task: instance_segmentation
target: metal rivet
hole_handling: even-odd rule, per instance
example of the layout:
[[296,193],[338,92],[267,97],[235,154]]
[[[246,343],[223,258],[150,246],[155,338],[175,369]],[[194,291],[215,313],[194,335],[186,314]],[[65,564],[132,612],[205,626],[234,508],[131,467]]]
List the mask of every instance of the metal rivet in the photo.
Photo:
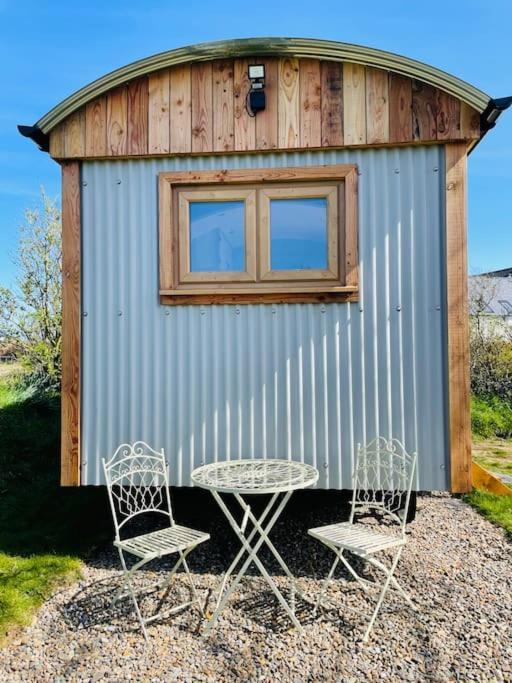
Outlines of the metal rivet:
[[276,314],[277,310],[275,307],[272,307],[272,314]]
[[438,167],[434,167],[433,170],[433,172],[438,172],[439,168],[438,170]]
[[122,181],[120,180],[122,179],[118,179],[116,182],[117,185],[120,185]]
[[170,311],[168,310],[166,310],[165,313],[166,316],[169,316],[170,315]]
[[362,171],[358,169],[357,170],[357,175],[360,176],[362,175]]
[[394,168],[394,173],[397,174],[401,173],[400,172],[400,171],[397,167],[395,170]]
[[88,313],[89,312],[84,311],[83,313],[83,317],[87,317]]
[[201,307],[200,311],[200,315],[205,315],[205,311],[206,312],[204,308]]
[[82,186],[85,187],[87,186],[87,181],[82,181]]
[[360,306],[359,310],[362,314],[363,311],[363,308],[361,307]]
[[328,464],[326,461],[323,466],[324,466],[325,469],[327,469],[329,465]]
[[447,190],[449,190],[449,191],[454,189],[455,187],[455,183],[451,182],[447,184]]
[[441,464],[440,467],[440,469],[445,469],[445,464]]
[[235,310],[235,314],[238,315],[240,314],[240,309],[237,307]]
[[120,316],[122,316],[123,315],[122,311],[118,311],[117,315]]
[[321,311],[321,313],[325,313],[326,309],[324,305],[322,305],[320,309]]
[[399,313],[401,311],[401,307],[399,304],[396,308],[396,309]]
[[441,306],[438,305],[434,308],[438,311],[442,310],[441,309]]

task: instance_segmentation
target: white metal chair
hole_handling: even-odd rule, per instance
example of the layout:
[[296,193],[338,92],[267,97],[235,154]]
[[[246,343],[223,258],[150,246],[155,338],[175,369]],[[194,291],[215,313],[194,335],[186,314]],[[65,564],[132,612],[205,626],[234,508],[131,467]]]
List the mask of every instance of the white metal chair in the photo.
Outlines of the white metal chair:
[[[321,604],[328,585],[340,560],[366,593],[369,585],[378,585],[381,589],[377,602],[362,641],[367,641],[387,591],[391,587],[397,590],[412,608],[416,609],[410,598],[394,577],[394,573],[406,542],[406,523],[417,457],[416,453],[409,455],[398,440],[378,437],[363,447],[358,443],[356,463],[353,475],[353,494],[349,521],[311,529],[307,532],[331,549],[337,554],[329,573],[322,584],[315,608],[315,612]],[[358,575],[344,555],[345,550],[359,556],[384,573],[386,578],[383,584],[367,580]],[[359,516],[377,511],[383,519],[391,523],[384,528],[371,526],[359,520]],[[374,554],[384,550],[394,550],[393,559],[389,567],[375,558]]]
[[[172,512],[169,490],[169,468],[165,458],[164,450],[157,452],[140,440],[132,444],[121,444],[109,461],[102,460],[115,529],[114,545],[118,550],[124,576],[122,585],[114,598],[113,603],[130,594],[145,638],[147,640],[146,624],[158,618],[162,614],[155,614],[145,619],[142,617],[136,595],[153,588],[165,588],[169,586],[178,568],[182,565],[186,573],[190,584],[192,599],[167,611],[167,616],[199,601],[186,559],[187,555],[199,544],[209,539],[209,534],[175,524]],[[135,571],[152,560],[176,553],[180,557],[173,567],[169,577],[164,581],[147,587],[136,593],[132,581]],[[160,513],[168,517],[169,526],[149,533],[121,539],[122,528],[135,517],[148,512]],[[125,552],[138,558],[128,571],[125,559]]]

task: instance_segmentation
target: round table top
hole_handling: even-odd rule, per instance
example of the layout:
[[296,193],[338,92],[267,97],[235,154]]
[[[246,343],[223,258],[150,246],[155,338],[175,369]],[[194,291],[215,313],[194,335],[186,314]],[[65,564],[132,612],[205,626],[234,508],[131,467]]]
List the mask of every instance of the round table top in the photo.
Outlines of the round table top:
[[317,482],[319,474],[316,468],[307,464],[293,461],[276,459],[272,460],[257,459],[248,460],[221,461],[202,466],[194,470],[191,475],[192,480],[195,485],[202,488],[228,493],[253,494],[268,494],[289,491],[306,488]]

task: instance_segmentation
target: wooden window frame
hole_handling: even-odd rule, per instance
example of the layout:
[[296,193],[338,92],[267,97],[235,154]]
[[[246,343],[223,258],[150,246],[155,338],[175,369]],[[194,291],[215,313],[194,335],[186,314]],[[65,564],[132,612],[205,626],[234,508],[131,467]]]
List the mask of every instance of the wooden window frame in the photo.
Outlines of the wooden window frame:
[[[358,291],[357,218],[357,167],[352,164],[287,168],[208,171],[166,172],[159,173],[159,236],[160,300],[162,304],[261,303],[357,300]],[[265,224],[265,203],[269,197],[278,195],[305,196],[311,191],[315,197],[327,184],[329,193],[336,191],[336,200],[331,199],[337,224],[334,232],[332,215],[328,224],[329,268],[325,271],[318,271],[312,275],[304,271],[270,271],[268,210]],[[217,192],[220,202],[229,197],[245,197],[250,218],[246,222],[246,277],[240,278],[238,273],[189,273],[188,218],[184,218],[185,205],[193,195],[214,198]],[[253,197],[259,197],[253,205],[257,215],[252,222]],[[180,208],[180,195],[184,202]]]
[[[248,282],[255,282],[257,277],[256,270],[256,190],[242,187],[236,188],[218,188],[211,190],[188,188],[183,187],[179,191],[175,191],[178,209],[178,222],[177,226],[179,243],[178,255],[179,267],[178,282],[186,284],[190,283],[201,284],[207,283]],[[207,201],[212,202],[235,201],[243,201],[245,206],[244,236],[245,248],[245,271],[192,272],[190,264],[190,232],[189,207],[191,201]]]
[[[338,202],[338,194],[340,190],[340,183],[334,183],[330,185],[313,185],[284,187],[280,185],[276,187],[264,187],[259,191],[260,241],[260,281],[290,281],[297,280],[301,281],[316,280],[322,281],[333,280],[339,280],[340,275],[339,268],[340,257],[339,250],[339,228],[344,225],[344,220],[339,211]],[[328,269],[309,269],[271,270],[271,234],[270,203],[272,199],[307,198],[322,198],[327,197],[328,208],[327,213]]]

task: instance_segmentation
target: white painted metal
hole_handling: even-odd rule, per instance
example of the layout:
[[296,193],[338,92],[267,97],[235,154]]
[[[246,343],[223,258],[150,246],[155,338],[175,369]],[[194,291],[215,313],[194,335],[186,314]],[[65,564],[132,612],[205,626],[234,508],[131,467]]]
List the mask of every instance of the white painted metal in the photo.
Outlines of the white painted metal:
[[[199,599],[186,560],[187,555],[199,544],[209,539],[209,534],[177,525],[173,517],[169,491],[169,469],[163,449],[159,453],[142,441],[133,444],[121,444],[108,461],[102,460],[115,529],[114,545],[118,551],[123,571],[123,580],[121,588],[114,597],[114,602],[129,595],[133,602],[137,617],[146,641],[148,638],[146,625],[163,614],[159,613],[143,619],[132,580],[134,573],[150,561],[164,556],[177,553],[179,557],[166,580],[162,582],[143,589],[168,587],[181,564],[187,574],[193,599],[167,610],[168,615],[192,605],[198,605]],[[149,512],[158,512],[169,518],[169,527],[134,537],[121,539],[121,529],[136,516]],[[139,558],[128,571],[125,552]]]
[[[409,596],[394,577],[394,573],[406,542],[406,523],[412,486],[417,460],[417,453],[409,455],[399,440],[378,437],[364,447],[359,444],[353,478],[353,496],[349,521],[311,529],[307,532],[331,549],[336,556],[329,572],[321,587],[315,610],[321,605],[327,588],[340,561],[366,593],[369,585],[376,585],[382,588],[362,641],[367,642],[387,590],[391,587],[397,590],[411,607],[416,609]],[[358,555],[383,572],[386,578],[383,584],[368,581],[360,577],[344,555],[345,551]],[[358,521],[358,517],[374,511],[389,521],[398,523],[399,533],[393,533],[388,524],[384,532],[369,527],[363,522]],[[396,549],[390,567],[373,557],[374,552]]]
[[260,494],[268,494],[306,488],[315,484],[318,479],[318,471],[312,466],[285,460],[240,460],[236,461],[211,463],[193,471],[191,479],[194,485],[205,488],[227,493]]
[[[102,484],[101,455],[140,437],[170,453],[174,485],[189,486],[193,468],[221,459],[280,458],[308,463],[320,470],[318,488],[350,489],[355,446],[380,434],[395,435],[412,451],[422,452],[415,489],[444,490],[449,489],[446,358],[443,151],[439,146],[390,149],[85,162],[83,166],[82,317],[82,483]],[[353,304],[214,306],[160,306],[158,294],[157,173],[163,170],[273,167],[357,162],[359,171],[359,240],[361,300]]]
[[[196,486],[212,491],[213,496],[240,540],[242,547],[221,580],[218,588],[215,608],[204,631],[206,636],[210,633],[229,598],[253,562],[277,598],[283,609],[297,628],[302,628],[295,614],[295,594],[303,595],[297,585],[294,577],[269,537],[270,532],[280,515],[294,490],[314,485],[318,478],[318,471],[306,464],[287,461],[246,460],[235,462],[219,462],[199,468],[192,473],[192,480]],[[290,581],[290,603],[287,602],[257,555],[263,544],[267,546]],[[249,504],[244,500],[243,495],[271,495],[269,502],[258,519],[254,514]],[[238,523],[219,493],[233,494],[243,512],[242,523]],[[245,554],[247,557],[228,587],[229,581]],[[246,535],[246,526],[249,518],[253,526],[250,533]],[[272,510],[274,511],[269,521],[264,523]]]

